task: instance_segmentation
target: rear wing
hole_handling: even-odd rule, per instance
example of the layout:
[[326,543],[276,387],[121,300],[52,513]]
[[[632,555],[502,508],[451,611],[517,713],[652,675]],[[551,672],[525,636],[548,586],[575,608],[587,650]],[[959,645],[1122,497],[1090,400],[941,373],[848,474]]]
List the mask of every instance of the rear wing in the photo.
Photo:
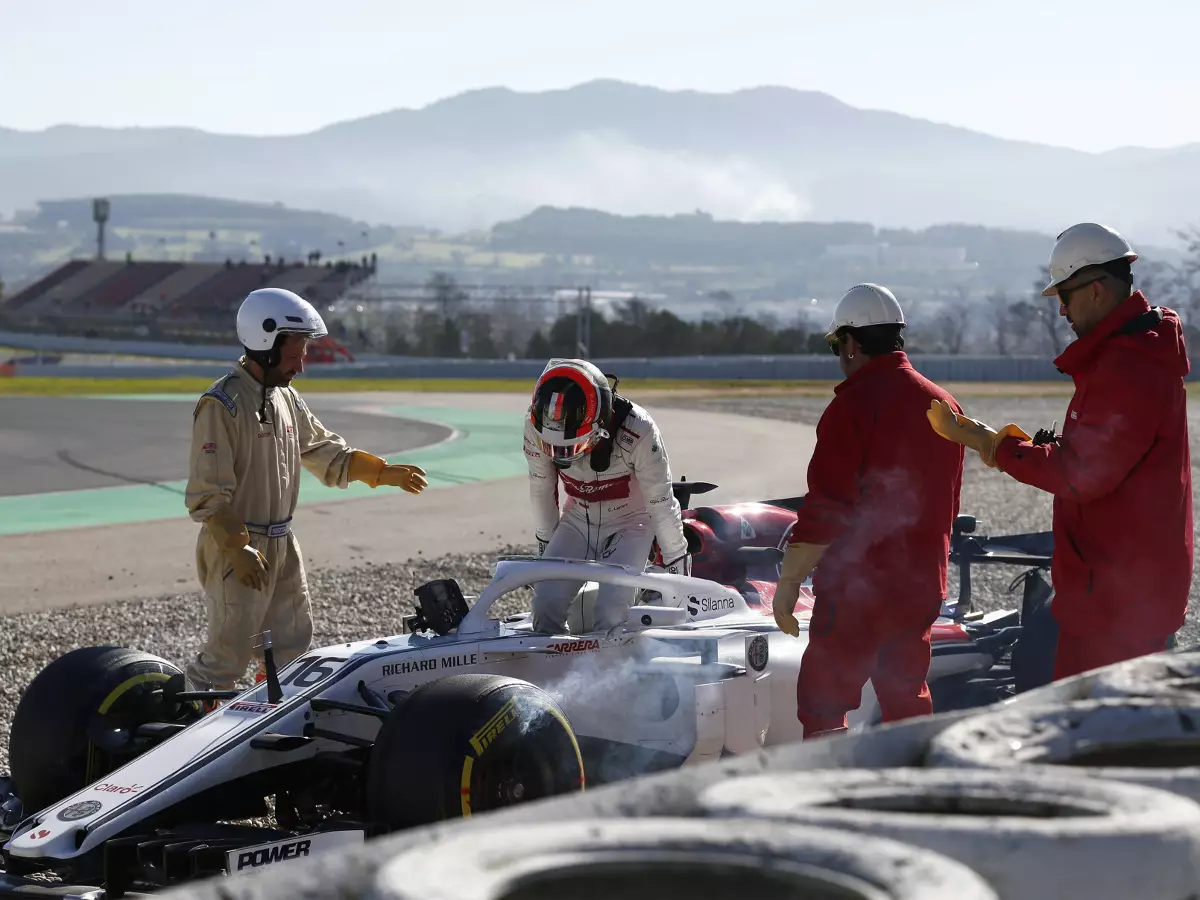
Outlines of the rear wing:
[[1052,532],[1046,531],[990,536],[976,533],[979,523],[975,516],[961,515],[956,518],[952,531],[949,562],[957,566],[959,574],[959,593],[956,608],[959,615],[964,615],[971,609],[971,566],[979,564],[1019,565],[1034,569],[1048,569],[1052,562],[1054,545]]

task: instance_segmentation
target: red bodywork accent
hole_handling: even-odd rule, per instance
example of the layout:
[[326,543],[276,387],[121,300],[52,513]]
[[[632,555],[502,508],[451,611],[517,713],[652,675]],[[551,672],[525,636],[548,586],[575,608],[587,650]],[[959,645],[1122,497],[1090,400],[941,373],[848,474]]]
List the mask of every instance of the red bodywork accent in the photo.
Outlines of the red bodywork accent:
[[[740,592],[751,609],[758,609],[763,615],[771,616],[777,575],[773,567],[748,567],[735,558],[735,552],[742,547],[778,547],[786,531],[797,519],[794,511],[764,503],[751,502],[726,506],[703,507],[682,510],[683,527],[690,547],[694,548],[692,558],[692,575],[722,584]],[[962,623],[940,622],[933,625],[931,639],[935,643],[970,641],[970,637]],[[815,598],[809,588],[802,588],[794,610],[797,615],[811,613]],[[663,562],[656,540],[652,548],[652,563],[661,566]]]
[[350,362],[354,362],[354,356],[345,346],[327,334],[310,342],[307,347],[306,362],[317,363],[334,363],[339,356]]

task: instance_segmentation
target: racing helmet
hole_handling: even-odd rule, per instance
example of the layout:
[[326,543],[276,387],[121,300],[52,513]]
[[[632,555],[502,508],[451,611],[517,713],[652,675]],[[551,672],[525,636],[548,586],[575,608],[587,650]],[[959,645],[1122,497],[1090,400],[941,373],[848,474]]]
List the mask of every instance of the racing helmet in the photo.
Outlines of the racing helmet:
[[1138,255],[1126,239],[1112,228],[1101,224],[1087,222],[1074,225],[1058,235],[1049,260],[1049,282],[1042,292],[1042,296],[1055,296],[1058,292],[1058,286],[1084,267],[1099,265],[1125,259],[1130,263],[1138,259]]
[[607,428],[612,413],[613,393],[608,380],[596,366],[586,360],[554,358],[550,360],[537,381],[529,410],[530,420],[537,434],[540,448],[559,468],[566,468],[590,452],[598,441],[609,436]]
[[287,334],[297,333],[319,338],[329,333],[322,318],[313,305],[292,291],[279,288],[263,288],[250,292],[239,307],[236,324],[239,340],[246,350],[248,357],[268,369],[278,365],[282,340]]

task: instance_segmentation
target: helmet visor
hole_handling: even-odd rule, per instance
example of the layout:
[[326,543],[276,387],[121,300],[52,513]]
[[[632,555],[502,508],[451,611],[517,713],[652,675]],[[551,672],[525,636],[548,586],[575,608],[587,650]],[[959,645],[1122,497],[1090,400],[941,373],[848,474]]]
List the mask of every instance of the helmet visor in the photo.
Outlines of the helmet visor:
[[552,442],[541,435],[538,436],[538,442],[542,451],[553,460],[559,462],[571,462],[587,454],[593,446],[596,436],[594,432],[578,438],[567,440],[560,440]]

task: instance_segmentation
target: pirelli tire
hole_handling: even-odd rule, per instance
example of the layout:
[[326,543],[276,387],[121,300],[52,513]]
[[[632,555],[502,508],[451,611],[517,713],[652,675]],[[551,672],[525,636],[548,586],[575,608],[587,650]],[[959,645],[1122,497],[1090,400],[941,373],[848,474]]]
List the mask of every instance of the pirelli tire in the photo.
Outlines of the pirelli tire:
[[175,665],[153,654],[115,646],[95,646],[75,649],[50,662],[23,690],[9,732],[9,760],[14,789],[27,815],[36,812],[98,780],[146,749],[135,737],[138,726],[154,722],[189,722],[200,716],[196,705],[172,702],[165,688],[173,676],[180,685],[185,677]]
[[699,794],[701,815],[725,819],[752,818],[817,828],[835,828],[870,838],[881,837],[912,844],[955,860],[978,872],[1003,900],[1057,900],[1064,897],[1086,897],[1090,900],[1164,900],[1189,896],[1200,881],[1200,806],[1185,798],[1156,789],[1113,781],[1091,780],[1053,771],[900,769],[811,771],[748,776],[719,783]]
[[518,900],[558,897],[585,900],[694,897],[709,900],[742,900],[746,897],[821,900],[994,900],[998,896],[977,873],[957,862],[918,847],[886,839],[759,820],[730,820],[719,824],[694,818],[649,817],[571,820],[532,825],[501,825],[445,834],[434,845],[425,842],[388,860],[377,872],[369,900]]
[[999,707],[950,725],[931,739],[924,757],[926,767],[1000,769],[1019,767],[1026,772],[1052,768],[1089,778],[1107,778],[1163,789],[1200,802],[1200,698],[1109,697],[1035,706]]
[[551,696],[531,683],[513,677],[487,674],[461,674],[435,680],[417,688],[385,718],[371,749],[367,766],[365,807],[370,820],[395,830],[459,818],[556,795],[585,790],[585,775],[580,748],[567,716]]

